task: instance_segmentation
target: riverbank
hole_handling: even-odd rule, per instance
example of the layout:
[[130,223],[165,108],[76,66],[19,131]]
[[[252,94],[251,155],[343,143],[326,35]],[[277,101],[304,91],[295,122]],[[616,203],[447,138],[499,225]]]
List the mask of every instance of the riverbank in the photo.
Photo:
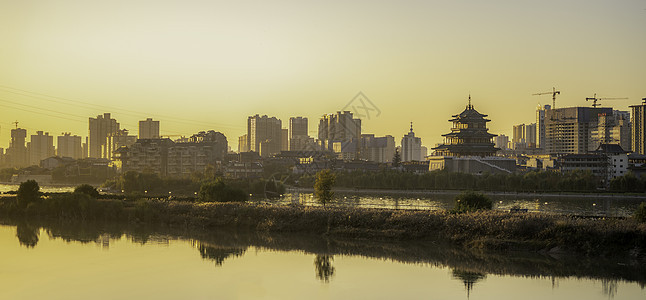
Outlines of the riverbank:
[[[588,193],[584,193],[564,192],[560,193],[548,192],[516,192],[494,191],[477,191],[480,193],[491,196],[529,197],[544,198],[542,197],[551,198],[559,197],[562,198],[596,198],[629,199],[646,199],[646,194],[642,193],[614,193],[610,192]],[[421,190],[413,189],[405,190],[383,189],[364,189],[342,188],[333,188],[333,192],[341,194],[362,194],[407,195],[418,195],[422,196],[437,195],[457,195],[465,190]],[[288,187],[285,193],[313,193],[314,189],[310,188]]]
[[84,220],[105,220],[126,222],[136,224],[161,224],[165,226],[193,228],[207,230],[221,228],[229,228],[267,232],[286,232],[316,234],[332,237],[374,240],[423,241],[444,240],[459,246],[472,249],[521,250],[548,252],[570,252],[588,255],[600,255],[623,254],[631,256],[642,256],[646,254],[646,225],[631,218],[584,218],[561,215],[534,213],[512,213],[501,211],[491,211],[461,214],[453,214],[445,211],[399,210],[364,208],[344,208],[258,205],[235,203],[197,203],[153,200],[124,201],[120,200],[99,200],[85,199],[65,201],[41,200],[22,209],[15,206],[15,197],[3,197],[0,201],[0,215],[7,217],[22,217],[33,220],[44,219],[65,221]]

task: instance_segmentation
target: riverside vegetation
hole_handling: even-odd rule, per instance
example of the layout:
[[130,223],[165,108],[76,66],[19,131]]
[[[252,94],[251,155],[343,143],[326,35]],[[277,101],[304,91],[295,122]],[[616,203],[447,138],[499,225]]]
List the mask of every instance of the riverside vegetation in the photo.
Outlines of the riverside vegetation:
[[[446,240],[465,247],[480,249],[555,251],[559,250],[594,255],[628,254],[643,257],[646,250],[646,223],[640,221],[639,217],[622,219],[596,219],[537,213],[513,213],[483,209],[478,206],[488,203],[481,195],[462,194],[456,197],[456,202],[466,203],[464,208],[453,211],[406,211],[383,209],[345,208],[256,205],[232,202],[205,202],[169,201],[165,198],[159,199],[97,199],[80,190],[76,192],[41,196],[33,182],[24,182],[15,196],[4,196],[0,202],[0,215],[7,219],[22,218],[33,220],[86,221],[118,221],[136,224],[147,224],[186,228],[206,229],[229,228],[273,232],[296,232],[365,239],[402,240]],[[639,213],[643,216],[645,208],[643,203]],[[217,197],[204,199],[223,199]]]

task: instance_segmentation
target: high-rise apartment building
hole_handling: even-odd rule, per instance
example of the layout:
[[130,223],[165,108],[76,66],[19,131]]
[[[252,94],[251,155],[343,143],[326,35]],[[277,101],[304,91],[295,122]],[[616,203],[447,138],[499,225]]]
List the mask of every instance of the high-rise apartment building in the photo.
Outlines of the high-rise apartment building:
[[53,142],[53,136],[50,136],[49,133],[43,133],[43,131],[37,131],[37,135],[30,135],[30,143],[28,143],[29,163],[31,165],[39,165],[41,160],[55,155],[55,150]]
[[601,114],[612,115],[612,108],[574,107],[565,108],[551,109],[545,112],[545,123],[546,133],[544,150],[546,154],[583,154],[589,151],[592,140],[592,130],[598,128],[598,116]]
[[116,133],[119,129],[119,123],[114,119],[112,119],[110,113],[104,113],[104,115],[99,115],[95,118],[89,118],[89,127],[88,156],[91,158],[110,158],[111,154],[108,152],[107,139],[110,134]]
[[539,106],[536,112],[536,147],[539,148],[545,148],[545,139],[546,135],[545,122],[545,113],[551,109],[551,105],[544,105],[543,107]]
[[281,151],[288,151],[289,149],[289,132],[287,128],[282,128],[281,131]]
[[62,157],[69,157],[75,159],[79,159],[83,158],[82,147],[82,137],[75,135],[71,137],[71,133],[65,133],[61,136],[57,136],[57,156]]
[[509,141],[509,137],[503,134],[494,137],[494,146],[501,149],[501,150],[505,150],[508,149]]
[[[250,151],[258,152],[261,156],[266,157],[280,152],[282,144],[281,142],[282,136],[282,123],[280,119],[273,117],[255,115],[248,118],[247,135],[247,144]],[[263,144],[262,150],[261,148],[261,144]]]
[[249,148],[247,143],[248,141],[248,136],[246,133],[238,138],[238,153],[247,152],[249,152]]
[[[340,112],[340,111],[335,114],[328,114],[323,116],[320,120],[318,130],[318,139],[324,149],[330,150],[334,151],[334,144],[337,143],[346,144],[350,143],[354,140],[361,138],[361,120],[353,118],[352,112],[346,111]],[[347,147],[341,146],[341,148],[349,148]]]
[[137,136],[133,135],[129,135],[129,131],[126,129],[122,129],[108,135],[106,145],[106,158],[111,160],[113,159],[115,150],[116,150],[122,147],[126,147],[134,144],[137,140]]
[[160,138],[160,123],[159,121],[155,121],[151,118],[147,118],[147,119],[143,121],[139,121],[139,133],[138,138],[143,139],[155,139]]
[[643,104],[630,106],[632,110],[631,119],[631,150],[635,153],[642,154],[646,154],[646,98],[644,98]]
[[421,161],[424,159],[421,155],[421,149],[422,145],[421,138],[415,136],[413,130],[412,121],[411,123],[410,130],[408,134],[404,135],[401,141],[401,162],[414,161]]
[[382,137],[377,137],[373,134],[362,134],[361,141],[361,153],[360,157],[365,160],[370,161],[381,163],[391,163],[395,153],[395,144],[394,137],[389,135]]
[[309,137],[308,126],[308,118],[304,117],[291,117],[289,120],[289,151],[300,151],[308,149],[309,144],[313,143],[313,139]]
[[614,110],[611,115],[605,114],[599,114],[598,117],[597,126],[591,130],[591,142],[588,151],[595,151],[602,144],[619,144],[624,151],[631,151],[631,137],[630,114],[628,111],[622,111]]
[[512,145],[514,149],[536,148],[536,135],[537,127],[535,123],[530,124],[522,124],[513,126]]
[[6,152],[6,161],[9,166],[18,168],[28,166],[29,160],[26,144],[26,130],[21,128],[16,128],[11,130],[11,142],[9,147]]

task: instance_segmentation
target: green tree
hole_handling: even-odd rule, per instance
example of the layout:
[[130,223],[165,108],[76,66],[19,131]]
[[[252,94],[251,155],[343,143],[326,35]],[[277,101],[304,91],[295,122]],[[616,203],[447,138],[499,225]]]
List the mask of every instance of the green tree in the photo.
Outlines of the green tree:
[[399,167],[401,163],[401,156],[398,149],[396,147],[395,152],[395,153],[392,160],[392,166],[395,167]]
[[95,199],[99,197],[99,193],[96,188],[88,184],[83,184],[81,185],[76,187],[74,191],[74,193],[78,193],[85,194]]
[[319,202],[325,207],[325,204],[333,199],[334,193],[332,192],[332,188],[336,181],[336,175],[329,169],[319,171],[316,175],[316,180],[314,185],[315,195]]
[[243,202],[247,200],[247,195],[242,189],[234,188],[226,184],[223,179],[219,177],[215,179],[217,180],[207,182],[202,184],[198,196],[198,201],[203,202]]
[[492,200],[483,194],[467,191],[462,193],[455,197],[455,203],[454,212],[471,212],[479,210],[488,210],[492,209],[493,205]]
[[39,184],[34,180],[28,180],[21,183],[17,192],[17,202],[21,207],[25,207],[29,204],[37,201],[40,199]]

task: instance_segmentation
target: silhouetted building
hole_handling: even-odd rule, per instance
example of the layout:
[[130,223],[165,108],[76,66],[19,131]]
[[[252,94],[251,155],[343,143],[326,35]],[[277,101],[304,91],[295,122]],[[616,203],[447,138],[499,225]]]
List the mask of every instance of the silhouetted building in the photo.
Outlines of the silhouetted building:
[[39,165],[41,160],[55,155],[55,149],[53,143],[53,136],[50,136],[49,133],[43,133],[43,131],[37,131],[37,135],[31,135],[31,140],[27,147],[29,155],[29,165]]
[[126,147],[134,144],[137,140],[137,136],[127,134],[130,132],[126,129],[123,129],[109,134],[107,138],[106,147],[106,152],[109,156],[105,158],[112,160],[113,159],[114,151],[122,147]]
[[115,153],[115,157],[120,164],[122,172],[130,171],[147,172],[155,173],[165,177],[186,178],[195,172],[205,172],[208,166],[215,166],[220,164],[226,158],[228,145],[226,138],[221,132],[211,131],[205,132],[201,132],[190,137],[188,142],[174,142],[167,138],[159,139],[139,139],[133,144],[129,146],[116,149]]
[[395,153],[395,144],[394,137],[387,135],[383,137],[377,137],[373,134],[362,134],[361,141],[361,153],[360,158],[364,160],[369,161],[381,163],[391,163]]
[[281,151],[288,151],[289,149],[289,133],[288,129],[284,128],[282,128],[281,131]]
[[509,148],[509,137],[503,134],[502,134],[495,137],[494,138],[494,146],[501,149],[501,150],[505,150]]
[[104,116],[99,115],[95,118],[89,118],[89,136],[88,147],[89,151],[88,155],[92,158],[110,158],[111,154],[108,152],[107,139],[110,134],[115,133],[119,130],[119,123],[114,119],[112,119],[110,113],[104,113]]
[[19,168],[28,166],[29,163],[28,158],[28,154],[26,144],[26,129],[16,128],[11,130],[11,142],[6,154],[7,163],[10,167],[14,167]]
[[636,153],[641,154],[646,154],[646,99],[642,104],[630,106],[632,110],[631,123],[631,150]]
[[589,151],[591,143],[591,133],[598,125],[598,116],[601,114],[612,115],[612,108],[573,107],[565,108],[551,109],[546,111],[545,118],[546,134],[544,150],[546,154],[556,155],[569,154],[584,154]]
[[247,134],[240,136],[238,140],[238,153],[247,152],[249,151],[249,148],[247,142],[248,142],[248,138]]
[[545,148],[546,131],[545,122],[545,116],[547,111],[551,109],[551,105],[545,105],[541,108],[540,104],[536,112],[536,148]]
[[160,123],[159,121],[155,121],[154,122],[152,118],[147,118],[147,119],[143,121],[139,121],[139,133],[138,138],[143,139],[161,138],[160,137]]
[[298,151],[307,150],[314,141],[313,138],[309,137],[308,126],[308,118],[304,117],[291,117],[289,120],[289,151]]
[[57,137],[57,157],[67,157],[75,159],[79,159],[83,158],[82,145],[81,140],[82,142],[82,137],[75,135],[71,137],[71,133],[63,133],[63,135]]
[[486,124],[491,121],[486,119],[487,115],[482,114],[476,111],[471,103],[470,95],[468,104],[463,112],[457,115],[453,115],[453,119],[448,120],[454,124],[450,133],[442,135],[445,143],[434,148],[436,156],[454,156],[458,157],[465,156],[493,156],[500,148],[495,148],[491,139],[497,135],[489,133]]
[[513,126],[512,146],[514,150],[518,150],[528,148],[535,148],[536,144],[536,123],[530,124],[522,124]]
[[[248,118],[247,140],[248,150],[260,153],[261,157],[268,157],[276,153],[280,152],[282,144],[281,142],[282,136],[282,121],[274,117],[272,117],[255,115]],[[263,144],[264,152],[261,148],[261,142]]]
[[422,155],[421,150],[422,145],[421,138],[415,136],[415,134],[413,131],[413,126],[411,121],[410,129],[409,133],[403,136],[401,140],[401,154],[400,152],[402,162],[415,161],[422,161],[423,159]]
[[588,150],[593,151],[603,144],[615,144],[620,145],[623,150],[630,151],[631,149],[631,136],[630,113],[626,111],[618,111],[616,110],[610,115],[603,113],[598,115],[597,127],[591,129],[591,141]]
[[[353,118],[352,112],[346,111],[340,112],[340,111],[335,114],[328,114],[323,116],[320,120],[318,130],[318,138],[322,148],[327,150],[331,150],[337,152],[335,148],[344,150],[352,148],[352,146],[348,145],[354,141],[357,142],[361,136],[361,120]],[[340,143],[341,145],[335,146],[335,143]],[[359,150],[356,146],[354,152]]]

